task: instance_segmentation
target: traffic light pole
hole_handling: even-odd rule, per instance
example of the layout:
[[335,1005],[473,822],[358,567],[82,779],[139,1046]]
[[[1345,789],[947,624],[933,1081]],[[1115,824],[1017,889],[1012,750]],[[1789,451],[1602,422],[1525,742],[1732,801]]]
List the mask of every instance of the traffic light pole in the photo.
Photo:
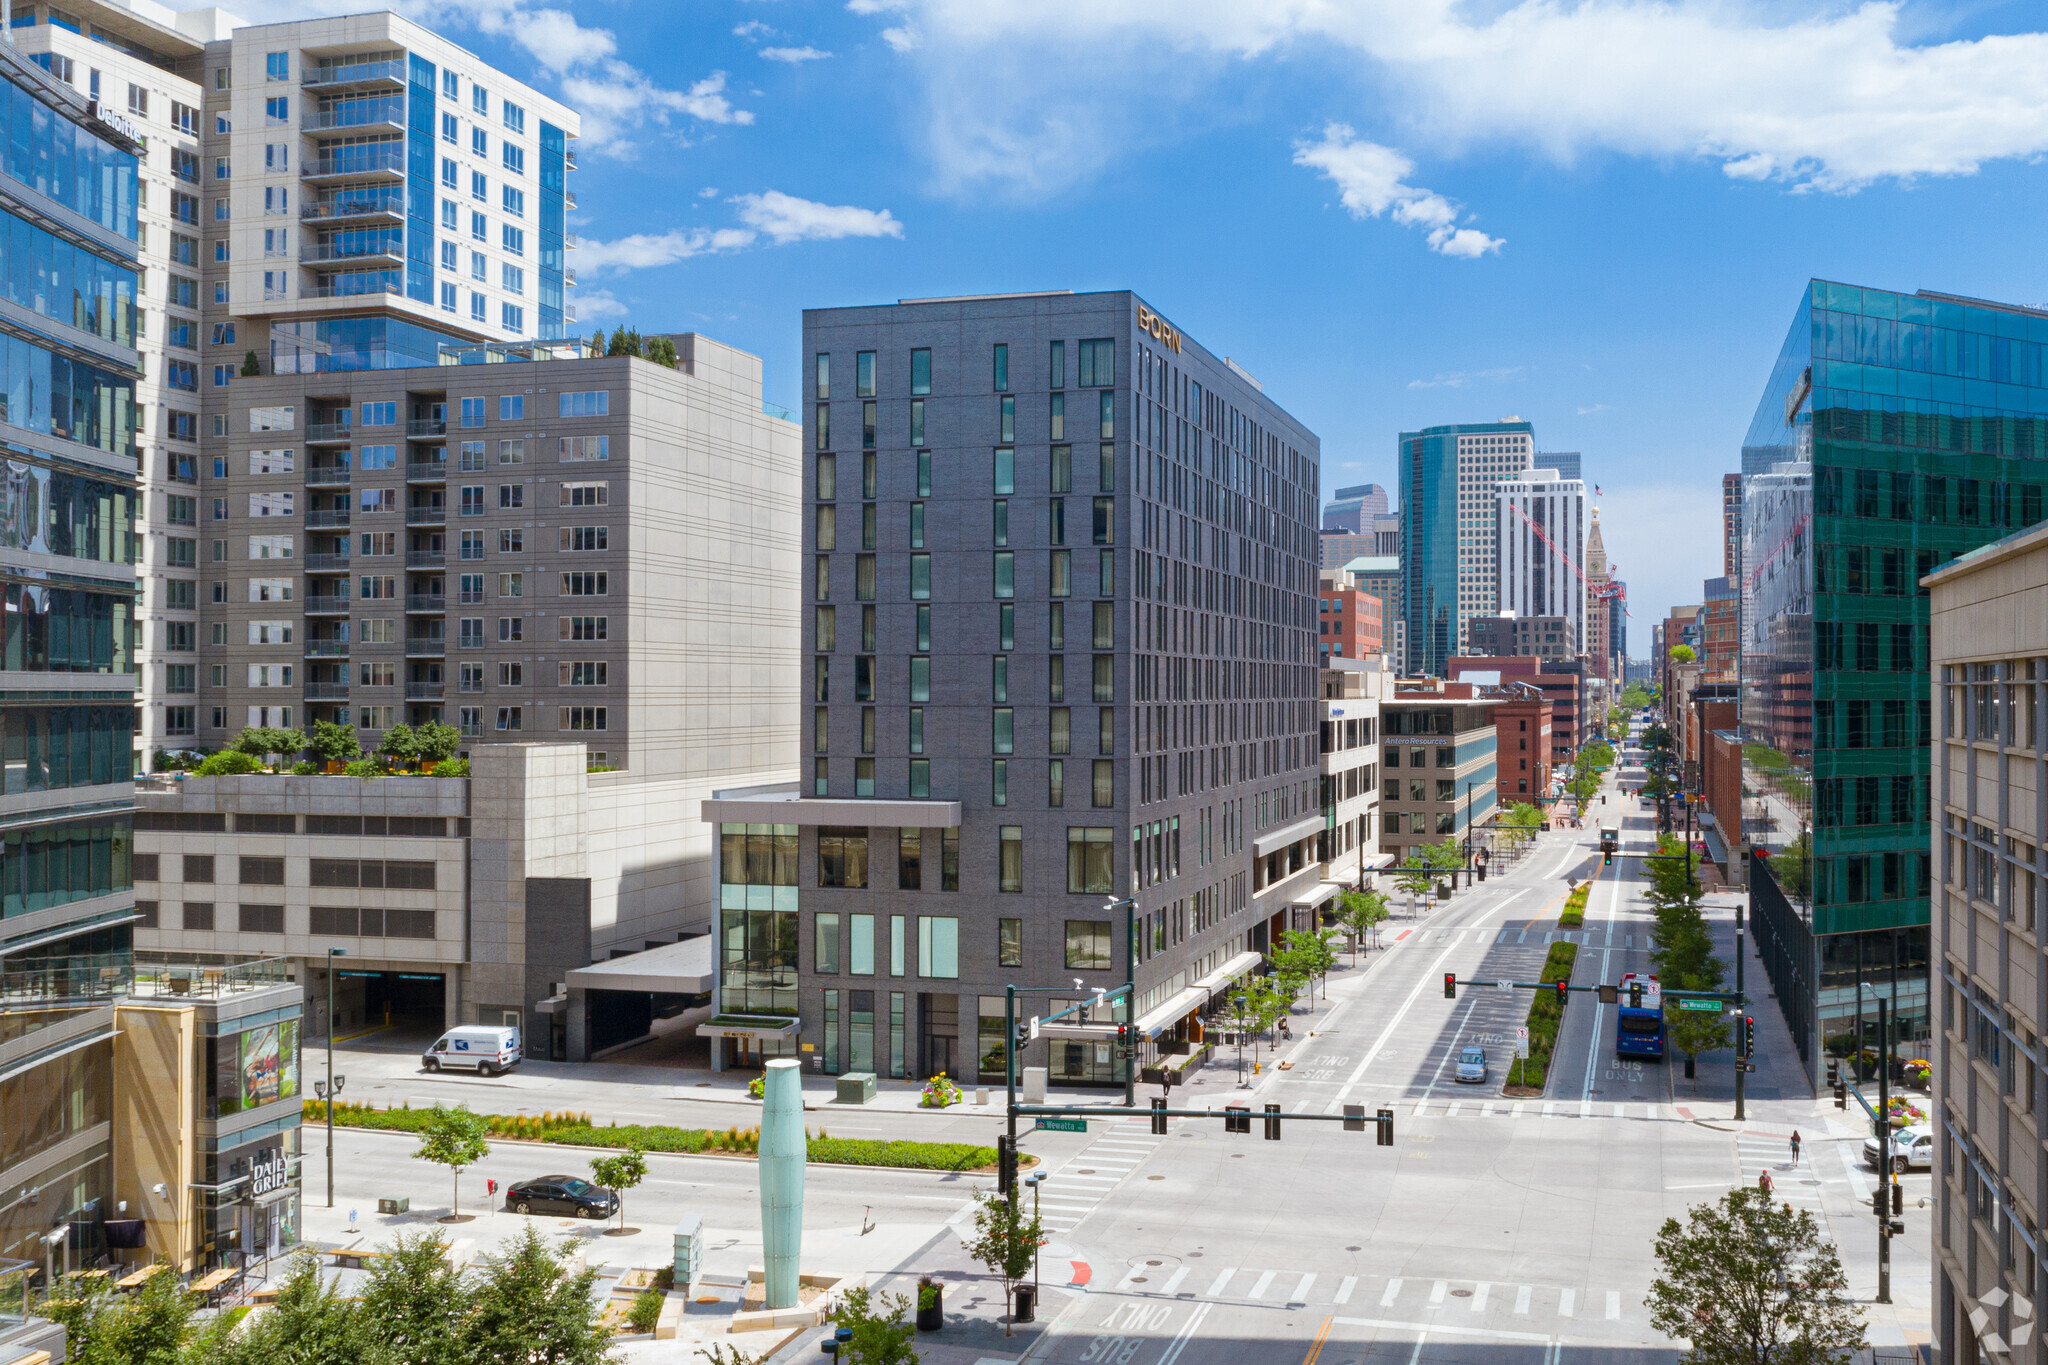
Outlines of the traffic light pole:
[[[1743,906],[1738,904],[1735,910],[1735,991],[1738,1008],[1746,1013],[1744,990],[1745,937],[1746,926]],[[1746,1073],[1745,1064],[1750,1058],[1743,1056],[1738,1058],[1735,1076],[1735,1100],[1734,1118],[1738,1123],[1745,1119]]]
[[1880,995],[1877,1000],[1880,1041],[1879,1074],[1878,1137],[1881,1162],[1876,1198],[1882,1202],[1878,1212],[1878,1287],[1876,1303],[1891,1304],[1890,1285],[1891,1267],[1889,1247],[1891,1237],[1889,1195],[1893,1175],[1894,1157],[1892,1149],[1888,1083],[1890,1064],[1890,1033],[1888,1025],[1888,1000]]

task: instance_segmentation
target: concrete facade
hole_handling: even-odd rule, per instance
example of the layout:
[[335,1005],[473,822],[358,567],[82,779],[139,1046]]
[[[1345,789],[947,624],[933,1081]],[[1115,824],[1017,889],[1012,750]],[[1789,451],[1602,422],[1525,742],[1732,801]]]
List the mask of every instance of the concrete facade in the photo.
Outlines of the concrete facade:
[[1381,849],[1398,864],[1419,846],[1452,841],[1464,846],[1493,817],[1496,803],[1497,741],[1492,715],[1497,700],[1475,684],[1432,680],[1402,680],[1382,706],[1383,793]]
[[[1497,522],[1498,609],[1501,614],[1529,618],[1561,617],[1571,625],[1567,657],[1585,651],[1585,622],[1588,606],[1585,572],[1587,525],[1585,484],[1540,465],[1519,476],[1496,484]],[[1482,652],[1468,632],[1467,643],[1472,652]]]
[[1327,825],[1319,852],[1328,882],[1355,887],[1367,884],[1370,874],[1392,861],[1379,848],[1381,782],[1380,775],[1382,704],[1393,695],[1395,674],[1383,654],[1360,658],[1342,657],[1326,661],[1322,675],[1322,803]]

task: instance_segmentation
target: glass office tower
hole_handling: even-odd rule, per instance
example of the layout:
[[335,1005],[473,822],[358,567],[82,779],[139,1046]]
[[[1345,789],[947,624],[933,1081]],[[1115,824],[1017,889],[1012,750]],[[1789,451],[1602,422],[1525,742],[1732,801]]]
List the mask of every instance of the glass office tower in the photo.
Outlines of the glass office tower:
[[[1810,1070],[1823,1052],[1839,1056],[1876,1042],[1876,998],[1890,998],[1899,1041],[1909,1045],[1928,1037],[1929,809],[1928,611],[1920,577],[1957,555],[2042,519],[2048,470],[2048,312],[1924,291],[1910,295],[1814,280],[1806,290],[1744,442],[1741,581],[1741,717],[1748,783],[1775,824],[1761,839],[1780,850],[1752,882],[1759,945]],[[1810,856],[1801,856],[1801,832],[1810,831]]]

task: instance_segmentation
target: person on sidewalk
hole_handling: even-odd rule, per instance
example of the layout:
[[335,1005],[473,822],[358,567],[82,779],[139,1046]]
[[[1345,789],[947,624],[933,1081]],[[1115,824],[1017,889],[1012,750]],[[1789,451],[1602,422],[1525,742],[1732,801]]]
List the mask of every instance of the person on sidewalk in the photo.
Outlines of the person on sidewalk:
[[1769,1172],[1767,1169],[1760,1172],[1759,1181],[1759,1189],[1765,1196],[1767,1200],[1773,1196],[1773,1183]]
[[1790,1136],[1790,1144],[1792,1163],[1796,1168],[1800,1157],[1801,1141],[1800,1134],[1795,1130]]

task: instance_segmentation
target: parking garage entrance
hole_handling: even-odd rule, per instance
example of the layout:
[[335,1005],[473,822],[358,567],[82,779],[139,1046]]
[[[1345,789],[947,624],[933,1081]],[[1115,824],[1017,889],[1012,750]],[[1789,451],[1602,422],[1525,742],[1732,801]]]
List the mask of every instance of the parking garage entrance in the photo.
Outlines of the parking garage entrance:
[[390,971],[365,971],[344,969],[337,972],[335,983],[336,1037],[343,1038],[377,1029],[437,1035],[446,1025],[446,979],[443,974]]

